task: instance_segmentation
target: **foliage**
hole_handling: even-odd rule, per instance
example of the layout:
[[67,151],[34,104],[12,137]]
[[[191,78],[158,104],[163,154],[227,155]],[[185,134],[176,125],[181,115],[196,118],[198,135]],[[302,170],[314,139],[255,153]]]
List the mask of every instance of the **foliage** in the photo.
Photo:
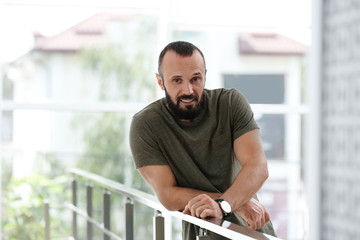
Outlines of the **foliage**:
[[48,179],[52,179],[66,174],[66,168],[64,165],[63,160],[59,157],[57,153],[41,152],[37,152],[34,164],[38,167],[32,171],[36,174],[41,175],[48,178]]
[[[99,84],[99,100],[104,101],[122,101],[141,102],[153,100],[155,93],[155,84],[152,80],[154,77],[152,71],[152,52],[156,43],[151,41],[156,35],[152,28],[157,25],[150,21],[140,21],[140,27],[136,28],[134,33],[123,33],[124,36],[131,36],[131,39],[118,41],[107,45],[101,48],[91,49],[84,49],[81,54],[85,68],[93,73],[94,76],[98,76]],[[148,187],[141,178],[135,169],[128,145],[128,125],[132,117],[124,113],[104,113],[100,116],[79,120],[85,127],[83,132],[84,152],[78,163],[78,167],[125,184],[130,185],[139,189],[149,191]],[[136,223],[140,230],[152,225],[151,218],[145,218],[137,218]],[[112,212],[116,212],[123,203],[114,199],[112,203]],[[94,206],[101,205],[99,198],[94,199]],[[136,212],[144,213],[144,207],[139,206]],[[149,231],[144,230],[144,235],[149,234]],[[115,220],[115,224],[119,226],[118,221]]]
[[50,213],[51,218],[51,233],[55,236],[65,236],[69,231],[69,227],[60,217],[64,207],[60,205],[60,209],[55,207],[65,201],[63,200],[67,197],[64,193],[65,184],[69,181],[67,178],[63,176],[55,179],[49,179],[40,175],[33,175],[28,177],[18,179],[12,178],[8,187],[7,193],[5,197],[5,203],[7,207],[3,221],[3,232],[5,239],[14,240],[22,239],[23,240],[33,240],[44,239],[45,232],[44,211],[44,201],[48,199],[53,211]]
[[[148,102],[154,99],[156,86],[152,70],[154,65],[153,57],[156,44],[156,22],[153,17],[135,16],[127,22],[118,22],[117,29],[121,34],[120,38],[110,42],[106,45],[100,47],[83,49],[80,53],[85,72],[92,72],[91,76],[96,79],[98,88],[98,100],[103,101],[140,102]],[[84,151],[77,164],[78,167],[129,185],[135,185],[141,189],[148,190],[143,181],[135,169],[129,149],[128,142],[128,126],[132,117],[124,113],[104,113],[99,116],[86,118],[87,113],[79,116],[73,121],[76,130],[82,132],[84,147]],[[89,77],[88,81],[92,81]]]
[[118,26],[118,31],[123,30],[121,39],[114,40],[101,47],[83,48],[80,55],[85,71],[91,71],[94,76],[98,78],[99,92],[99,100],[104,101],[148,101],[153,99],[155,95],[155,85],[152,80],[154,77],[152,72],[153,66],[153,50],[156,43],[156,33],[154,30],[156,24],[152,18],[144,19],[138,16],[132,20],[135,25],[130,29]]
[[[138,27],[133,28],[127,32],[121,32],[124,39],[112,42],[102,47],[83,49],[80,53],[85,72],[91,73],[91,78],[89,77],[86,81],[94,81],[98,88],[98,99],[101,101],[138,102],[148,102],[154,99],[155,93],[155,85],[154,75],[151,70],[153,67],[153,52],[155,44],[156,33],[153,29],[157,22],[142,19],[134,21]],[[83,155],[78,159],[77,164],[79,168],[83,169],[131,186],[135,186],[139,189],[149,191],[148,187],[140,177],[135,168],[128,146],[128,126],[132,117],[125,113],[106,112],[101,114],[93,115],[85,113],[77,116],[73,121],[73,125],[75,130],[82,132],[84,147]],[[112,197],[112,213],[122,211],[121,204],[124,204],[119,200]],[[143,229],[146,226],[151,226],[151,219],[138,218],[136,225]],[[96,197],[93,202],[94,208],[101,205],[101,198]],[[118,218],[113,222],[119,226]],[[145,236],[150,231],[145,231]],[[140,211],[144,211],[142,206]],[[119,232],[123,232],[120,228]]]
[[102,116],[88,126],[89,130],[85,131],[83,137],[85,146],[84,147],[84,153],[78,161],[77,166],[83,169],[103,176],[112,178],[112,179],[120,182],[124,182],[124,178],[122,170],[124,166],[125,150],[124,148],[125,144],[125,136],[126,132],[124,132],[125,117],[123,115],[114,113],[104,113]]

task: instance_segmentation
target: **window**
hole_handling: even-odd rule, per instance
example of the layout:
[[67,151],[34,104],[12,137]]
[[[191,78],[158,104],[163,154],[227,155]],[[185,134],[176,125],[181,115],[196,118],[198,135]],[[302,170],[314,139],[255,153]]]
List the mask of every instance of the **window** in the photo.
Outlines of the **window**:
[[[301,190],[299,182],[300,182],[301,136],[301,124],[300,115],[294,107],[289,105],[290,102],[299,104],[297,99],[298,94],[291,94],[289,93],[300,92],[301,88],[297,88],[296,78],[288,79],[285,74],[245,74],[241,73],[237,74],[225,74],[222,74],[224,88],[236,88],[243,93],[251,105],[254,113],[254,117],[260,128],[261,137],[265,154],[269,162],[270,177],[266,182],[259,193],[259,197],[265,205],[271,216],[274,224],[278,226],[277,233],[280,236],[290,236],[294,234],[291,226],[299,226],[302,219],[301,211],[299,211]],[[292,111],[296,111],[295,115]],[[293,84],[286,84],[290,82]]]
[[1,142],[3,143],[7,143],[12,142],[13,138],[13,112],[11,111],[3,111],[1,114],[1,121],[0,121],[2,125],[1,128]]
[[285,160],[284,144],[285,134],[285,119],[284,115],[276,114],[262,114],[260,115],[255,115],[255,118],[260,128],[262,141],[263,141],[263,146],[265,154],[268,159]]
[[284,75],[280,74],[223,74],[224,82],[224,88],[235,88],[239,90],[247,97],[248,101],[252,104],[283,104],[285,99],[284,94]]

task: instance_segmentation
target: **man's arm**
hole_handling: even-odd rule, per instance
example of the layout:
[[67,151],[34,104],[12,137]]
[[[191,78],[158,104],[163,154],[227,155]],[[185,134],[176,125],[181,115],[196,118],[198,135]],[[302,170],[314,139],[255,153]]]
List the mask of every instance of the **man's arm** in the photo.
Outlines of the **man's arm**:
[[250,228],[257,229],[264,225],[269,220],[269,216],[264,207],[258,202],[251,198],[259,189],[268,176],[266,159],[262,147],[259,131],[253,130],[241,136],[234,141],[234,151],[238,160],[242,165],[242,169],[232,185],[224,194],[218,193],[211,193],[189,188],[178,187],[173,173],[171,169],[168,165],[153,165],[142,167],[138,169],[141,175],[152,188],[160,201],[168,210],[184,210],[184,213],[202,218],[211,217],[222,217],[222,213],[217,203],[212,199],[222,198],[229,202],[233,210],[237,211],[247,222]]
[[[247,223],[250,228],[257,229],[263,226],[270,219],[266,210],[259,202],[252,198],[260,188],[268,176],[267,163],[265,155],[262,146],[259,130],[255,129],[241,136],[234,141],[234,150],[236,157],[242,166],[242,168],[232,185],[219,197],[230,203],[232,209],[239,213]],[[186,212],[188,212],[192,215],[198,215],[206,217],[217,217],[214,213],[203,206],[208,206],[209,198],[205,195],[200,195],[190,200],[186,207]],[[206,210],[206,213],[201,212]]]
[[191,198],[192,199],[201,194],[206,194],[213,199],[220,197],[221,193],[211,193],[199,190],[187,188],[179,187],[176,182],[175,177],[169,165],[148,165],[150,166],[145,166],[138,169],[141,175],[152,188],[157,196],[157,197],[164,207],[171,211],[178,210],[183,210]]
[[234,142],[234,148],[235,156],[242,166],[242,168],[235,180],[231,186],[222,196],[225,200],[229,202],[233,209],[238,209],[250,200],[256,193],[261,187],[265,181],[268,177],[267,161],[263,149],[259,131],[260,130],[256,129],[246,133],[238,138]]
[[230,204],[244,219],[249,227],[253,229],[258,229],[270,220],[269,214],[264,207],[259,202],[252,198],[261,187],[268,177],[267,161],[264,152],[262,145],[260,134],[258,129],[255,129],[241,136],[234,141],[234,150],[236,157],[242,166],[242,168],[231,187],[222,195],[222,198],[228,200]]

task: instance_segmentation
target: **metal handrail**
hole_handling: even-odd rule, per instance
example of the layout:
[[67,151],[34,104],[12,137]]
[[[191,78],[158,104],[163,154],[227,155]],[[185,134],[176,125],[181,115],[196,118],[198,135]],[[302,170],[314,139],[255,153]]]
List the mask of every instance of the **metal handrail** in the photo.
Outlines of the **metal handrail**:
[[[152,208],[159,213],[166,213],[166,214],[188,222],[198,226],[202,229],[209,229],[213,232],[228,238],[242,240],[259,239],[263,240],[267,239],[272,240],[279,239],[270,235],[261,233],[247,228],[222,219],[211,218],[209,219],[202,219],[191,216],[178,211],[169,211],[159,202],[155,196],[138,190],[95,174],[77,168],[73,168],[68,171],[75,176],[79,176],[91,181],[103,187],[104,189],[121,194],[132,200]],[[84,217],[90,222],[98,225],[104,233],[112,237],[118,238],[100,224],[95,223],[91,216],[76,207],[76,199],[74,203],[67,206],[74,214],[78,214]]]

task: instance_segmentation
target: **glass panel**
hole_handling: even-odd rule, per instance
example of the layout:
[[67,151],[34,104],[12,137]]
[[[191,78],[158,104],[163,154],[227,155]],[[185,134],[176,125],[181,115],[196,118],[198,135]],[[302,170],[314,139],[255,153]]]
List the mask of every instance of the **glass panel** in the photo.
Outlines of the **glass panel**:
[[0,127],[1,131],[1,142],[6,144],[7,143],[11,143],[13,139],[13,112],[11,111],[5,111],[1,112],[1,117],[0,121],[1,125]]
[[285,160],[285,145],[284,147],[285,141],[285,120],[284,115],[270,114],[255,114],[255,118],[260,128],[261,137],[263,142],[263,146],[265,154],[268,160]]
[[266,208],[269,212],[274,226],[277,232],[278,237],[285,239],[298,239],[290,236],[296,236],[300,239],[304,237],[304,232],[299,229],[305,229],[304,205],[305,207],[304,196],[304,190],[302,182],[301,169],[303,139],[301,139],[302,120],[299,115],[291,114],[282,115],[280,114],[262,114],[264,115],[255,114],[255,117],[260,127],[260,131],[266,156],[268,160],[269,177],[260,190],[258,196],[260,201]]
[[224,82],[224,88],[235,88],[241,91],[246,97],[251,104],[280,104],[284,103],[285,85],[284,79],[284,75],[278,74],[223,74]]
[[2,99],[5,100],[13,100],[14,90],[14,83],[9,77],[6,73],[6,71],[4,71],[0,74],[3,74],[2,88]]
[[[273,174],[283,171],[276,177],[272,177],[267,181],[259,192],[258,197],[261,203],[265,206],[271,217],[271,220],[276,230],[278,237],[284,239],[288,236],[298,235],[301,240],[301,236],[304,237],[304,233],[300,230],[305,227],[304,223],[305,219],[303,210],[304,206],[303,190],[300,183],[300,177],[298,173],[300,171],[300,167],[294,168],[293,169],[285,166],[279,167],[279,170],[274,170]],[[284,175],[285,170],[289,172]],[[293,240],[298,238],[289,238]]]

